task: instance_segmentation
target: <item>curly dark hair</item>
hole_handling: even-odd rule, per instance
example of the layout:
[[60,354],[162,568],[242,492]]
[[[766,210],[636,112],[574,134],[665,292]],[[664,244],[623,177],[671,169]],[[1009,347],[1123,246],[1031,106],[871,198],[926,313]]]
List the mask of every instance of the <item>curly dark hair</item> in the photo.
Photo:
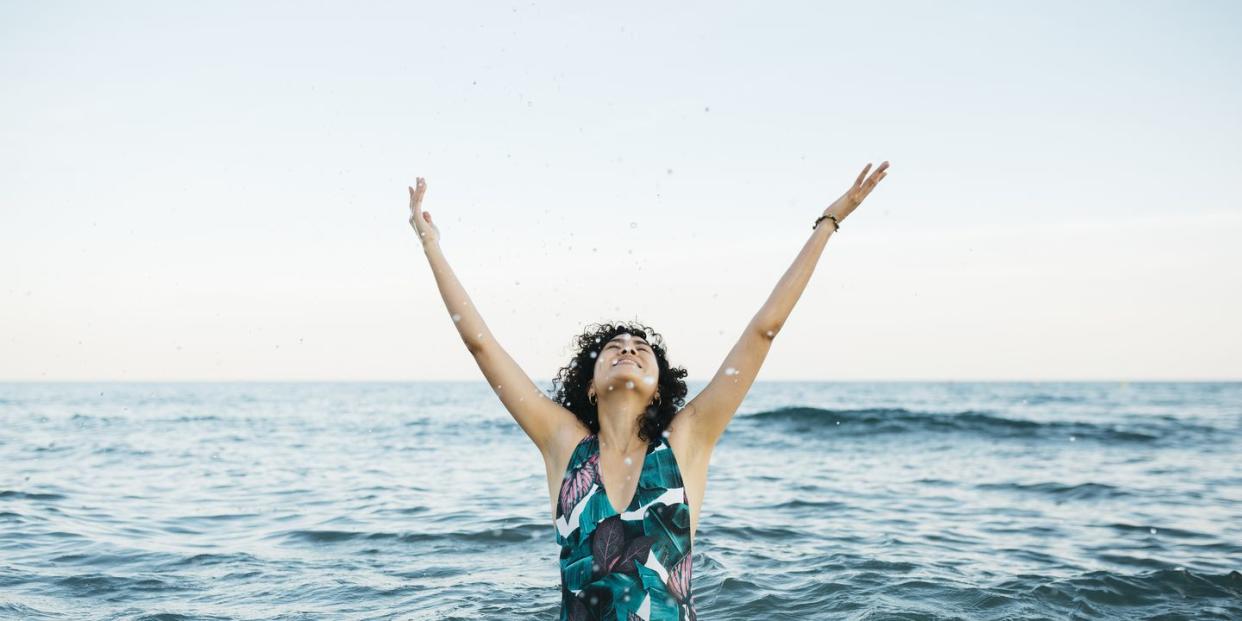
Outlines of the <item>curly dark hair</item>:
[[595,434],[600,430],[597,406],[588,401],[588,388],[594,375],[595,361],[603,345],[619,334],[627,333],[644,339],[650,344],[657,361],[659,402],[646,408],[639,422],[639,438],[649,444],[656,442],[684,404],[688,389],[684,379],[688,373],[685,368],[669,366],[663,338],[652,329],[636,322],[589,324],[584,332],[573,339],[577,351],[568,364],[560,369],[553,381],[555,393],[552,399],[568,409]]

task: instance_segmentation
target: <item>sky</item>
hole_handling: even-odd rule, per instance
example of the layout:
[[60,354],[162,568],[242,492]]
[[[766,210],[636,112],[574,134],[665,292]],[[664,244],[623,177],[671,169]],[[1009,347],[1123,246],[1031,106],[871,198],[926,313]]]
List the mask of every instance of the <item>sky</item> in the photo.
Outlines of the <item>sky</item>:
[[497,339],[534,381],[546,382],[570,359],[572,338],[594,322],[638,320],[664,337],[671,363],[708,380],[807,240],[812,223],[868,163],[891,162],[888,176],[830,238],[814,273],[758,373],[758,380],[1068,381],[1235,380],[1242,378],[1242,207],[1237,184],[1242,155],[1242,5],[1235,2],[638,3],[54,2],[3,2],[0,12],[0,381],[146,381],[483,380],[439,294],[409,217],[408,185],[427,179],[424,205],[440,226],[443,252]]

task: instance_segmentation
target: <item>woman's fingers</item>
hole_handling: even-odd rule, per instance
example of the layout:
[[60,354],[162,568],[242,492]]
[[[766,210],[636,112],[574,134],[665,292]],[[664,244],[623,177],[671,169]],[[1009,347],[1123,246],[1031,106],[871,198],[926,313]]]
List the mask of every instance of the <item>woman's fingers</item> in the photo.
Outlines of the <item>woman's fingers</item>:
[[861,186],[863,182],[866,177],[867,173],[871,166],[871,163],[868,163],[860,173],[854,183],[855,187]]
[[426,237],[428,228],[434,230],[435,226],[431,221],[430,213],[422,211],[421,204],[426,187],[425,180],[421,177],[416,177],[416,186],[407,186],[410,193],[410,204],[411,214],[409,220],[411,225],[418,231],[420,236]]
[[868,179],[865,187],[863,193],[864,198],[875,188],[879,181],[883,179],[887,173],[888,162],[884,162],[881,166],[877,168],[875,172],[870,179]]

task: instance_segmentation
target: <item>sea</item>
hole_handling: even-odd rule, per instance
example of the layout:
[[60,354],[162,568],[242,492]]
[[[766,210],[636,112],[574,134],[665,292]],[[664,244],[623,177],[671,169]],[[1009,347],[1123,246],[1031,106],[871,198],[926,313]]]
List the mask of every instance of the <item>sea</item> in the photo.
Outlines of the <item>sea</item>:
[[[560,605],[558,554],[542,457],[483,380],[458,382],[0,383],[0,619],[205,620],[314,619],[400,620],[556,619]],[[759,380],[714,449],[694,545],[692,594],[702,620],[799,620],[1242,619],[1242,382],[784,382]],[[690,381],[690,397],[705,385]]]

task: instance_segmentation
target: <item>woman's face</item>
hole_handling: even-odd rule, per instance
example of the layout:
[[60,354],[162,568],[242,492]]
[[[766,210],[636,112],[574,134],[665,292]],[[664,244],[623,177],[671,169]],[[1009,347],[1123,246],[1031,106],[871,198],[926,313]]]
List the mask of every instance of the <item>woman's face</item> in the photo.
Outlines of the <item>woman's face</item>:
[[653,350],[644,338],[626,333],[622,333],[605,343],[595,361],[594,382],[597,397],[608,391],[610,386],[615,390],[636,390],[647,402],[653,398],[658,386],[658,364]]

